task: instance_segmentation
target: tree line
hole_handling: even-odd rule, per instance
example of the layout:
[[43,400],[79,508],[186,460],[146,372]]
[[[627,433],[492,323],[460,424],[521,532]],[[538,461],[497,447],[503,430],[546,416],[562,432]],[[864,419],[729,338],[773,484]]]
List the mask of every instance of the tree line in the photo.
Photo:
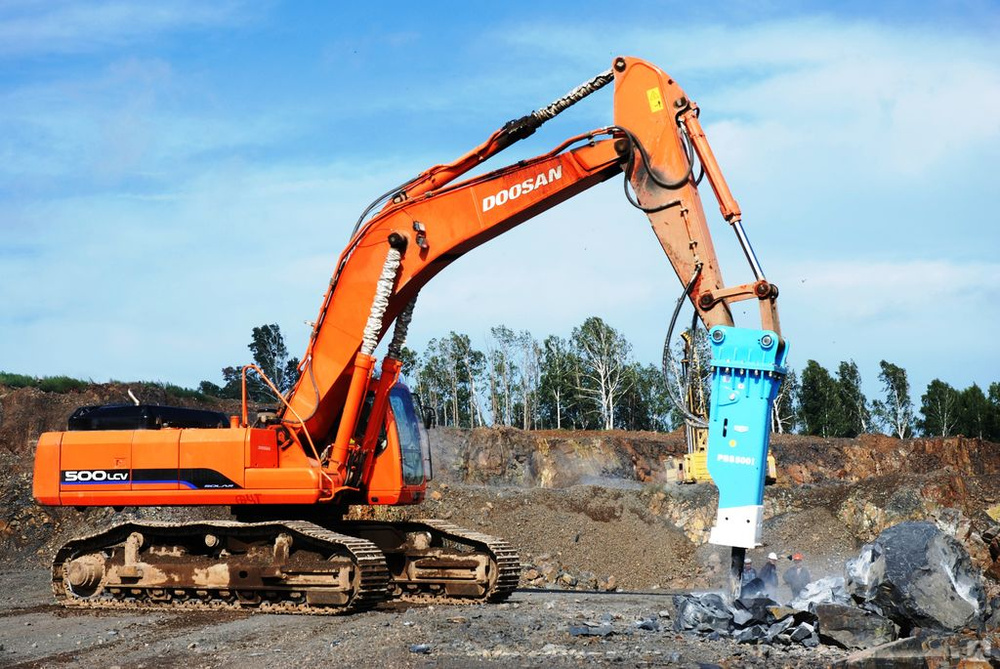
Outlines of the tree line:
[[920,397],[919,406],[915,412],[906,370],[886,360],[880,361],[878,377],[883,397],[869,401],[861,390],[861,376],[855,361],[842,361],[833,375],[815,360],[809,360],[801,372],[801,380],[793,370],[784,381],[782,393],[787,393],[788,399],[778,405],[777,412],[794,417],[789,422],[803,434],[833,437],[853,437],[864,433],[883,432],[902,438],[917,436],[944,437],[962,435],[1000,442],[1000,382],[992,382],[985,393],[976,383],[960,390],[937,378],[933,379]]
[[468,335],[453,332],[431,340],[421,354],[410,351],[402,371],[427,408],[432,408],[439,424],[469,427],[492,425],[514,426],[524,429],[612,429],[668,431],[676,424],[663,373],[657,366],[632,360],[632,346],[622,334],[597,317],[590,317],[573,330],[569,339],[552,335],[539,342],[529,331],[516,332],[505,326],[491,327],[485,351],[475,350]]
[[[502,325],[491,328],[483,351],[474,347],[469,335],[453,332],[429,341],[423,352],[403,347],[402,375],[440,425],[461,427],[512,426],[524,429],[640,430],[670,431],[684,420],[673,399],[683,400],[693,388],[704,399],[710,395],[709,347],[704,329],[685,333],[692,346],[685,350],[681,341],[665,353],[663,365],[643,364],[633,359],[631,344],[623,334],[595,315],[573,329],[569,338],[551,335],[539,341],[528,331],[516,332]],[[882,432],[900,437],[965,435],[1000,442],[1000,382],[992,382],[985,392],[976,384],[960,390],[937,378],[930,382],[915,409],[905,368],[882,359],[878,367],[881,396],[870,400],[862,390],[862,375],[854,360],[841,361],[833,374],[815,360],[808,360],[800,373],[791,368],[779,390],[772,415],[772,429],[776,432],[832,437],[854,437],[860,434]],[[299,360],[289,357],[278,325],[254,327],[249,347],[255,362],[283,393],[287,393],[297,381]],[[199,389],[206,394],[221,397],[240,397],[241,385],[239,365],[222,368],[223,385],[204,380]],[[273,395],[254,373],[248,375],[248,395],[258,402],[273,400]]]
[[[485,351],[475,350],[467,335],[451,332],[447,336],[431,340],[421,354],[409,351],[403,372],[427,407],[433,408],[439,424],[464,427],[506,425],[529,429],[610,429],[670,431],[684,420],[670,397],[685,398],[687,381],[681,368],[684,355],[679,342],[662,367],[634,361],[628,339],[598,317],[590,317],[566,339],[552,335],[539,342],[527,331],[515,333],[504,325],[491,328]],[[862,374],[854,360],[842,361],[833,374],[815,360],[808,360],[800,373],[791,368],[780,389],[772,416],[773,431],[827,437],[854,437],[864,433],[887,433],[898,437],[966,435],[1000,442],[1000,382],[992,382],[985,393],[976,383],[960,391],[938,378],[931,381],[915,408],[906,369],[883,359],[879,364],[880,397],[869,399],[862,391]],[[709,348],[704,330],[698,330],[695,337],[699,363],[692,371],[699,392],[706,398],[710,395]]]

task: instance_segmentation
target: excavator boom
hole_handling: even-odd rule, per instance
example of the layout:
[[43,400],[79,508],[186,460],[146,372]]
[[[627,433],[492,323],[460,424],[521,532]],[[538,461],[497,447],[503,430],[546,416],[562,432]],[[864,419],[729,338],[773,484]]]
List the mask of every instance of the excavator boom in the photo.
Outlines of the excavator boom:
[[[477,147],[452,162],[422,172],[367,209],[338,259],[301,363],[299,380],[275,415],[251,423],[245,399],[242,415],[189,425],[175,418],[125,419],[113,409],[114,428],[92,420],[83,428],[43,434],[36,453],[34,495],[41,504],[87,506],[230,505],[240,523],[126,524],[67,544],[57,557],[53,573],[56,594],[73,605],[111,606],[165,603],[195,607],[260,606],[303,612],[364,608],[378,601],[380,590],[421,601],[504,599],[517,583],[517,555],[504,541],[434,521],[404,524],[346,524],[339,517],[348,504],[393,505],[420,503],[431,475],[429,446],[414,400],[399,380],[403,342],[420,288],[457,258],[574,195],[624,171],[628,202],[645,213],[684,291],[683,295],[711,331],[714,375],[709,431],[709,469],[720,490],[720,510],[712,540],[742,549],[759,544],[770,407],[781,379],[787,347],[780,336],[776,306],[777,288],[766,280],[742,226],[740,210],[723,177],[698,120],[698,108],[671,77],[646,61],[621,56],[605,71],[549,105],[504,125]],[[546,153],[475,177],[470,172],[575,103],[614,82],[614,124],[572,137]],[[750,265],[753,281],[732,287],[724,283],[697,188],[706,177]],[[734,328],[731,304],[749,298],[760,302],[760,329]],[[393,334],[377,378],[375,351],[392,326]]]

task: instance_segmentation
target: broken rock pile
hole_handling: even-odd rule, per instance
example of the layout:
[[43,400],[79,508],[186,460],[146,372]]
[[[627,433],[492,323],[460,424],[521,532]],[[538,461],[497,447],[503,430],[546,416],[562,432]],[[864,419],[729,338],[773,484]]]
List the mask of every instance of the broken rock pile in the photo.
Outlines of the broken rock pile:
[[694,632],[711,638],[730,637],[741,643],[761,643],[787,645],[795,643],[814,648],[820,643],[816,630],[816,616],[811,612],[793,610],[765,597],[737,599],[731,607],[719,594],[710,593],[701,595],[676,595],[673,600],[676,611],[674,626],[675,631]]
[[929,522],[906,522],[886,529],[875,541],[863,547],[860,555],[846,563],[846,577],[829,577],[810,583],[788,607],[744,589],[744,596],[730,603],[717,593],[676,595],[674,629],[713,638],[729,637],[741,643],[800,644],[811,648],[822,643],[850,649],[865,649],[893,642],[900,636],[907,637],[914,633],[951,633],[981,627],[986,604],[981,576],[973,567],[968,554],[958,542]]

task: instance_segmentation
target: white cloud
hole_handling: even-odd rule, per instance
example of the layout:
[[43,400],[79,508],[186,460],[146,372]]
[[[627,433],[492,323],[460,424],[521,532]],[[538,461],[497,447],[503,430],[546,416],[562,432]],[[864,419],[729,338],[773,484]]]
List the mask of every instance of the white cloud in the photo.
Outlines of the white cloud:
[[787,277],[787,289],[781,295],[797,301],[818,293],[823,296],[822,307],[826,315],[846,327],[861,327],[881,320],[915,322],[943,313],[959,316],[961,321],[991,314],[997,320],[997,311],[989,308],[1000,298],[1000,263],[992,262],[929,261],[917,260],[863,262],[845,259],[839,262],[784,263],[782,269]]
[[17,182],[60,179],[60,183],[85,184],[109,189],[124,181],[161,181],[175,184],[191,173],[193,164],[209,153],[238,151],[270,146],[296,132],[292,121],[276,110],[267,113],[242,110],[239,120],[232,117],[232,111],[205,105],[207,83],[178,72],[165,60],[127,58],[114,61],[96,75],[35,82],[0,93],[0,151],[11,159],[0,162],[0,177]]

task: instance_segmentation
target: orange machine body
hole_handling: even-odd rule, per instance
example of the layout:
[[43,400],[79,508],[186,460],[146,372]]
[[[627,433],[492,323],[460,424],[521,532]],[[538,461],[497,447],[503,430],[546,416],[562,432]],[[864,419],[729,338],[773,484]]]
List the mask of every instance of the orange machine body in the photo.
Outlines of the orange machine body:
[[252,504],[312,504],[320,498],[321,476],[300,448],[290,447],[279,449],[275,430],[237,427],[228,429],[182,429],[71,431],[46,433],[39,441],[35,464],[34,493],[39,502],[52,505],[106,506],[214,504],[227,505]]

